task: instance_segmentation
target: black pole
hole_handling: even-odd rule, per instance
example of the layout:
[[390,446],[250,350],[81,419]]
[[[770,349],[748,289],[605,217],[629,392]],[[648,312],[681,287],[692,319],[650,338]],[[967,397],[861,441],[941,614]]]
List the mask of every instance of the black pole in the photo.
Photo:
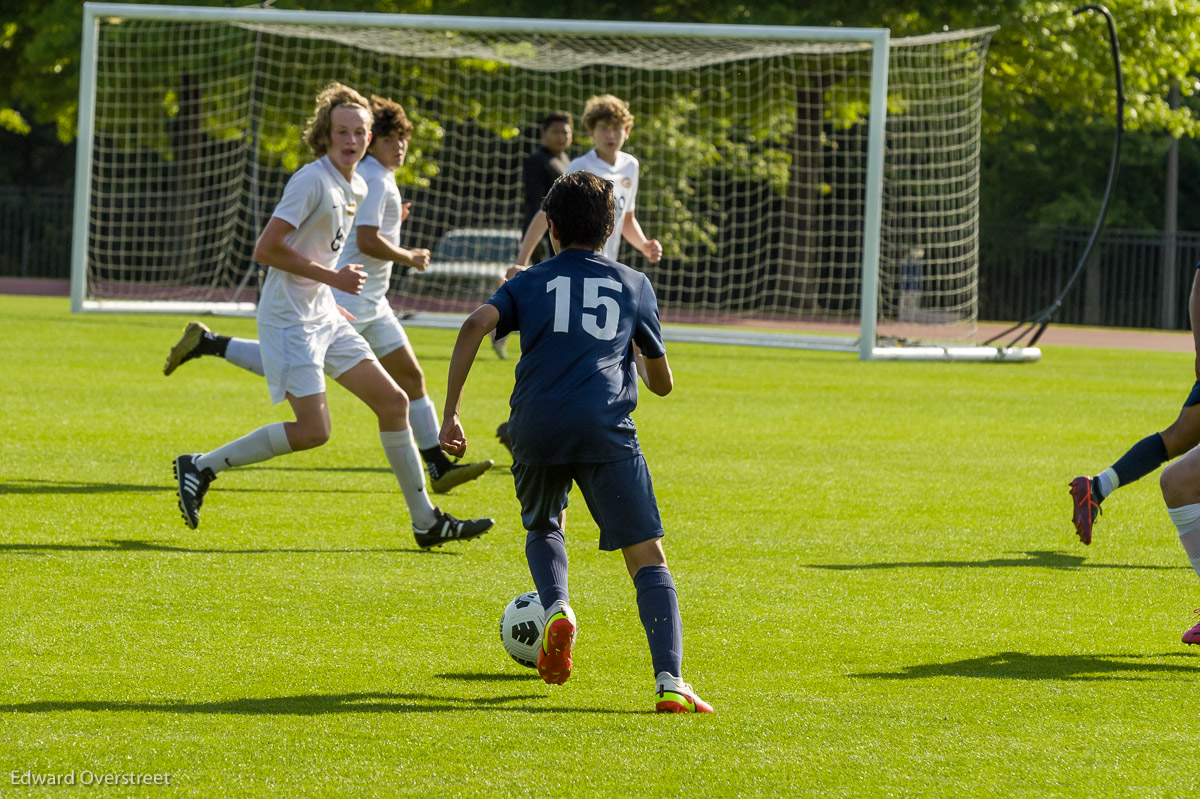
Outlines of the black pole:
[[1088,5],[1074,9],[1072,14],[1076,16],[1088,11],[1095,11],[1103,16],[1107,24],[1115,74],[1116,92],[1115,132],[1108,178],[1101,207],[1090,237],[1075,269],[1051,304],[1031,317],[988,339],[984,344],[988,345],[1016,330],[1028,325],[1028,329],[1020,332],[1008,346],[1012,347],[1028,334],[1033,333],[1029,346],[1036,344],[1087,264],[1089,257],[1101,234],[1119,171],[1121,145],[1124,131],[1124,116],[1125,98],[1118,40],[1115,22],[1109,10],[1101,5]]

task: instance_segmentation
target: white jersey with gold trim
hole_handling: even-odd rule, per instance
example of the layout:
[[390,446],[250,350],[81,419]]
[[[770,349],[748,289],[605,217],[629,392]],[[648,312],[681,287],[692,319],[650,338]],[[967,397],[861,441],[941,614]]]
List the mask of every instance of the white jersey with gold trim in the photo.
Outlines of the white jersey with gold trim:
[[594,149],[570,162],[565,172],[587,171],[613,183],[615,206],[616,210],[614,228],[603,249],[603,254],[612,259],[617,260],[622,237],[622,232],[625,215],[634,211],[639,179],[639,163],[636,158],[622,151],[617,152],[615,164],[609,164],[597,155]]
[[[355,226],[377,227],[381,236],[395,246],[399,246],[402,217],[402,197],[396,182],[394,173],[369,154],[359,164],[356,171],[365,181],[368,193],[355,218]],[[357,247],[357,235],[352,233],[341,253],[339,267],[354,263],[363,264],[367,278],[360,295],[350,295],[335,289],[333,293],[336,302],[357,318],[356,326],[393,313],[387,297],[394,262],[362,253]]]
[[[339,255],[353,231],[354,217],[367,195],[366,183],[356,174],[348,182],[326,156],[302,167],[290,178],[272,215],[296,228],[285,237],[285,242],[299,253],[324,266],[336,269]],[[318,322],[338,313],[328,284],[269,267],[258,304],[257,317],[259,325],[281,328]]]

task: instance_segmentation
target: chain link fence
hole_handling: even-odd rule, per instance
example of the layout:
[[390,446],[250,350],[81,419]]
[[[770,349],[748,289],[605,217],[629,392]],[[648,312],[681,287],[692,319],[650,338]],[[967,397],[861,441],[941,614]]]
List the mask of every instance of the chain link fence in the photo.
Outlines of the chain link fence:
[[[1196,265],[1200,262],[1200,232],[1177,233],[1173,243],[1161,232],[1105,229],[1082,275],[1053,319],[1057,323],[1115,327],[1180,330],[1189,328],[1187,302]],[[983,225],[980,232],[979,319],[993,321],[1020,321],[1048,306],[1075,268],[1091,234],[1090,228],[1000,225]],[[73,193],[70,189],[0,186],[0,277],[69,279]]]

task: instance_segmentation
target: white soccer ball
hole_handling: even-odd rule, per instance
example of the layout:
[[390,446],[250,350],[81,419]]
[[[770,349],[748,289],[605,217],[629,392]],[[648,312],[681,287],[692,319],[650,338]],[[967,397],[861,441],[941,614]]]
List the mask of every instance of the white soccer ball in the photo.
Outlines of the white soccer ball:
[[531,591],[520,595],[513,599],[504,610],[500,622],[500,637],[505,650],[515,660],[522,665],[536,669],[539,649],[541,645],[544,623],[544,611],[536,591]]

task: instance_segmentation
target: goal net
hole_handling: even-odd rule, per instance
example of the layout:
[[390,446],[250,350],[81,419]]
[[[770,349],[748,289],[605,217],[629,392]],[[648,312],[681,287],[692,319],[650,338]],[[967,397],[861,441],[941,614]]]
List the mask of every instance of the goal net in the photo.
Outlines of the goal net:
[[654,265],[626,244],[620,258],[651,277],[671,337],[841,349],[872,357],[943,357],[956,348],[967,357],[1014,358],[1022,353],[973,346],[978,306],[978,164],[983,62],[993,28],[891,40],[886,30],[573,22],[100,4],[85,5],[79,157],[73,248],[73,309],[250,314],[262,274],[252,249],[290,174],[311,158],[300,138],[316,94],[332,79],[399,101],[415,126],[407,162],[397,175],[405,200],[413,203],[401,246],[430,248],[433,263],[424,273],[397,269],[391,292],[394,305],[415,323],[459,318],[489,296],[520,244],[521,164],[536,143],[538,121],[554,109],[576,116],[575,156],[591,147],[577,119],[588,97],[607,92],[627,100],[636,120],[626,149],[642,163],[636,215],[649,237],[660,239],[666,255]]

